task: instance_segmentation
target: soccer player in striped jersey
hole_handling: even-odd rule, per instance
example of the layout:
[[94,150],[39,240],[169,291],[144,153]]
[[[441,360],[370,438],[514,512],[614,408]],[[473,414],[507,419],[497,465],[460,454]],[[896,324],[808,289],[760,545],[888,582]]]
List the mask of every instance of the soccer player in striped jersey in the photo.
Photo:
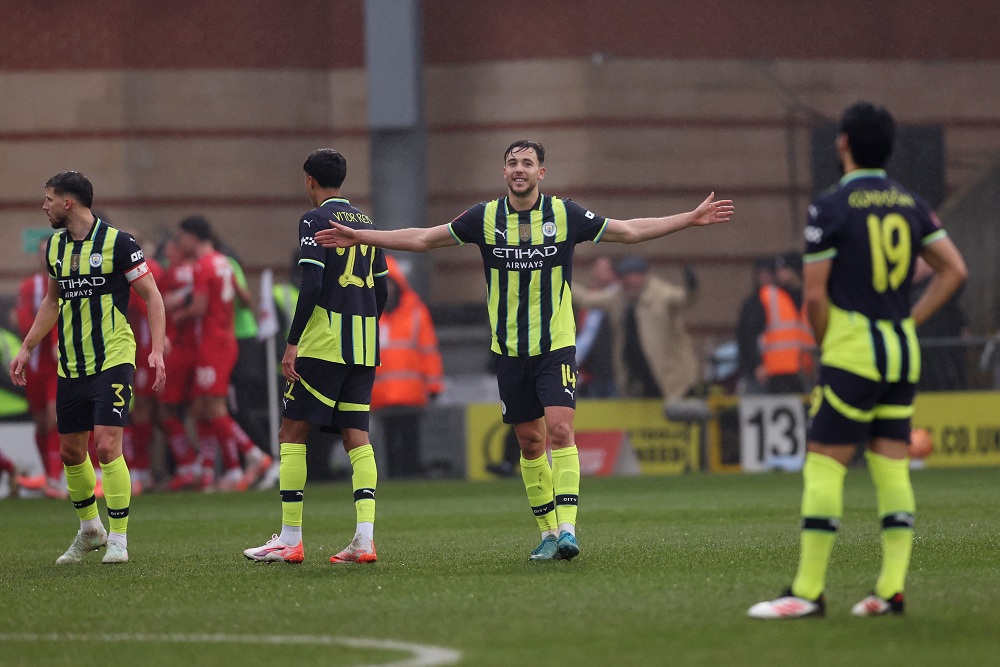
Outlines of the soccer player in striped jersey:
[[315,208],[304,215],[299,223],[301,286],[282,361],[282,370],[287,383],[283,396],[283,414],[279,430],[280,454],[279,484],[282,503],[282,531],[262,546],[244,550],[244,556],[253,561],[300,563],[304,558],[302,527],[304,488],[306,481],[306,440],[314,424],[326,431],[339,429],[353,469],[353,492],[356,514],[356,531],[350,545],[330,558],[332,564],[374,563],[377,558],[373,539],[377,466],[368,431],[372,389],[379,360],[378,319],[386,303],[388,269],[382,251],[366,246],[340,250],[321,248],[314,237],[318,230],[329,227],[328,219],[337,219],[354,228],[373,228],[372,220],[342,196],[341,187],[348,171],[345,157],[333,149],[319,149],[310,154],[304,164],[306,194]]
[[[520,467],[530,506],[543,540],[530,554],[532,560],[571,559],[579,554],[576,530],[580,477],[580,464],[573,431],[576,394],[575,328],[570,287],[574,246],[585,241],[634,243],[657,238],[689,227],[728,222],[735,211],[730,200],[714,201],[714,192],[693,211],[667,217],[618,220],[602,217],[567,199],[543,195],[538,187],[545,174],[543,145],[534,141],[518,140],[504,151],[503,172],[507,195],[472,207],[448,224],[434,227],[379,231],[331,222],[331,229],[318,232],[314,238],[326,247],[375,246],[392,250],[417,251],[474,243],[480,248],[484,266],[494,356],[504,423],[513,424],[521,450]],[[551,468],[546,455],[546,441],[553,447]]]
[[[56,407],[60,447],[69,494],[80,520],[80,529],[70,547],[56,562],[60,564],[79,563],[89,551],[108,546],[102,561],[107,564],[128,562],[126,534],[131,493],[130,475],[122,453],[123,428],[127,424],[137,346],[126,316],[131,289],[146,302],[152,347],[145,362],[155,371],[154,390],[162,388],[165,378],[163,355],[165,317],[162,299],[144,257],[143,251],[131,236],[105,223],[91,212],[93,188],[89,180],[77,171],[59,173],[46,181],[43,207],[55,232],[46,249],[49,276],[47,293],[15,359],[10,364],[12,382],[23,386],[31,352],[57,323],[59,356]],[[95,494],[96,474],[86,448],[92,430],[103,475],[104,496],[108,507],[110,535],[99,517]]]
[[[920,374],[920,351],[915,328],[947,302],[968,274],[962,257],[926,203],[887,175],[883,168],[892,150],[896,124],[886,109],[861,101],[845,110],[835,146],[844,174],[838,186],[815,200],[810,207],[806,238],[804,306],[821,349],[821,371],[813,397],[805,463],[799,567],[791,587],[777,598],[752,605],[747,614],[754,619],[782,619],[824,615],[826,573],[843,510],[843,487],[847,466],[860,442],[866,442],[865,458],[875,487],[882,532],[882,567],[873,592],[855,605],[851,613],[862,617],[904,613],[903,590],[912,548],[915,504],[907,457],[916,384]],[[911,308],[909,294],[917,258],[922,256],[937,272],[925,292]]]

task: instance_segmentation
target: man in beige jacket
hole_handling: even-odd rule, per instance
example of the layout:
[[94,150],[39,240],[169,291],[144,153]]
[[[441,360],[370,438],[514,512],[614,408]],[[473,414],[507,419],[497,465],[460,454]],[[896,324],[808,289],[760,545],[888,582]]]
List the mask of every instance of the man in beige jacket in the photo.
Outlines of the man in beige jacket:
[[623,397],[663,397],[667,403],[685,397],[698,379],[698,365],[693,343],[686,327],[685,313],[697,294],[697,277],[685,266],[686,287],[680,287],[650,274],[647,260],[637,256],[629,256],[617,261],[615,268],[621,282],[618,290],[592,291],[573,287],[573,297],[579,307],[602,309],[607,313],[612,323],[615,377]]

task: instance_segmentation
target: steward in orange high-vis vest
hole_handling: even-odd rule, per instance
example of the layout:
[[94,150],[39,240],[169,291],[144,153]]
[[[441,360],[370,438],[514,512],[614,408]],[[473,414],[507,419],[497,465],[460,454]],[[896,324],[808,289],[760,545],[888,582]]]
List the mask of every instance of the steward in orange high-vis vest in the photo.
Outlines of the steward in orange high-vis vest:
[[379,322],[381,365],[377,368],[371,403],[372,410],[392,406],[404,406],[425,407],[431,396],[439,394],[443,388],[443,370],[434,327],[429,311],[415,291],[410,287],[394,257],[387,257],[390,278],[399,288],[398,301],[393,303],[391,286],[389,300]]
[[803,313],[798,309],[791,295],[783,288],[773,285],[765,285],[760,288],[759,297],[766,316],[766,327],[760,338],[760,348],[763,365],[767,372],[769,381],[776,378],[788,377],[801,378],[804,374],[812,372],[813,366],[811,354],[815,346],[815,340]]

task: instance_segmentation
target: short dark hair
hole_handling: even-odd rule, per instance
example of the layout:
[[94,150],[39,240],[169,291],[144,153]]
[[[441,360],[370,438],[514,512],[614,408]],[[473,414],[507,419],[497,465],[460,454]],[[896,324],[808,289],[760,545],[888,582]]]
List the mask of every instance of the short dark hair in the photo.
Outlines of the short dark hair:
[[848,145],[854,162],[861,168],[880,168],[884,166],[892,151],[896,130],[896,123],[887,109],[869,102],[859,101],[844,110],[839,130],[847,136]]
[[347,172],[347,165],[346,158],[336,150],[326,148],[314,150],[307,158],[303,166],[305,173],[314,178],[321,188],[340,188],[345,180]]
[[93,187],[90,181],[82,173],[75,171],[65,171],[52,176],[45,184],[44,188],[52,188],[57,195],[70,195],[86,208],[91,208],[93,201]]
[[211,225],[207,219],[201,215],[193,215],[185,218],[179,223],[179,227],[183,231],[191,234],[202,241],[211,241],[214,245],[216,241]]
[[545,150],[542,144],[538,142],[526,139],[522,139],[514,142],[508,147],[504,154],[504,162],[513,153],[529,149],[533,149],[537,156],[539,165],[544,164],[545,154]]
[[648,262],[642,257],[633,255],[622,258],[617,261],[614,266],[615,273],[620,277],[634,273],[639,273],[644,274],[648,272],[649,268]]

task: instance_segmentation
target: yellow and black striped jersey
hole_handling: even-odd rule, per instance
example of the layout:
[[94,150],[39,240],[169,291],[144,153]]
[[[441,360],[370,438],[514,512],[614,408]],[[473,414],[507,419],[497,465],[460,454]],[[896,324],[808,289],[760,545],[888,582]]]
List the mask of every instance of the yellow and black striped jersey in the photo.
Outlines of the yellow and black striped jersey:
[[359,245],[348,248],[323,248],[313,239],[317,230],[330,228],[329,219],[357,229],[372,229],[374,225],[368,216],[354,207],[344,198],[330,198],[302,217],[299,223],[300,265],[302,269],[302,282],[295,313],[288,335],[288,343],[298,344],[298,355],[348,365],[377,366],[379,362],[378,349],[378,315],[374,279],[388,274],[385,257],[381,250],[370,246]]
[[58,374],[63,377],[72,378],[94,375],[105,369],[124,364],[135,365],[135,339],[126,318],[131,283],[149,273],[142,250],[132,236],[117,229],[96,218],[90,231],[84,239],[75,242],[64,229],[50,237],[46,254],[49,274],[59,284],[58,348],[59,352]]
[[506,197],[473,206],[449,224],[450,232],[459,244],[473,243],[479,246],[483,260],[488,292],[488,305],[494,352],[506,356],[532,356],[575,345],[575,322],[572,308],[571,279],[573,254],[576,244],[585,241],[599,242],[607,224],[607,218],[596,215],[570,200],[540,194],[535,206],[525,211],[514,211]]
[[914,323],[910,317],[910,290],[916,260],[922,248],[946,236],[936,216],[923,200],[887,176],[882,169],[858,169],[844,176],[838,187],[820,196],[810,205],[804,262],[832,261],[828,282],[830,305],[828,327],[823,343],[822,364],[851,372],[874,381],[918,381],[920,368],[920,357]]

